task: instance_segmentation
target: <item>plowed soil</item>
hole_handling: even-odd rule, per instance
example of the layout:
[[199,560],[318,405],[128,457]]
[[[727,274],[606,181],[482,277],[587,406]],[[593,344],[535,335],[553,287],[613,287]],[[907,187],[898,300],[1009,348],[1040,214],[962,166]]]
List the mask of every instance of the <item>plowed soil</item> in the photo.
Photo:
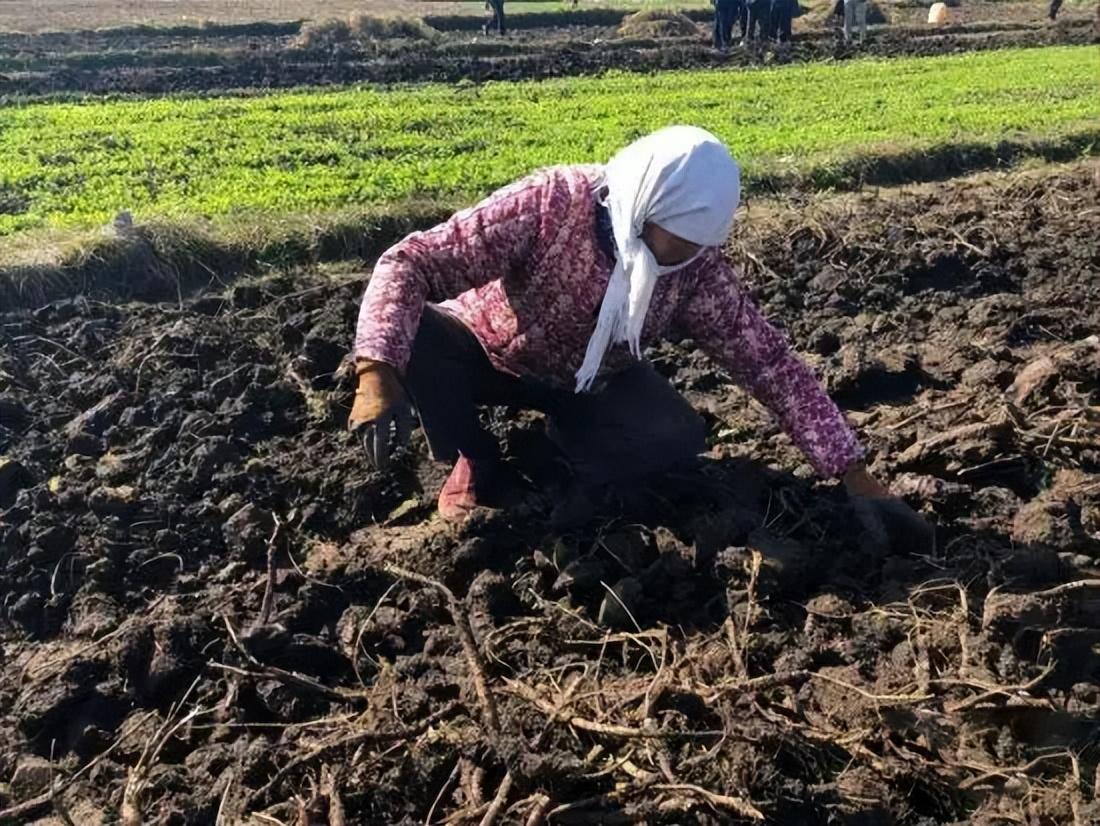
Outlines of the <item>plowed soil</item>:
[[339,377],[363,280],[353,267],[289,272],[123,303],[94,295],[0,316],[0,822],[197,824],[508,823],[1088,824],[1100,821],[1097,771],[1100,698],[1100,182],[1093,167],[1073,166],[887,193],[749,206],[730,250],[765,308],[816,366],[871,446],[873,468],[937,527],[935,551],[919,557],[859,515],[834,483],[819,482],[764,412],[683,340],[648,354],[708,419],[711,448],[697,469],[615,497],[582,529],[556,535],[546,521],[566,476],[534,415],[487,411],[525,487],[512,507],[449,529],[432,514],[440,474],[417,435],[391,475],[372,474],[341,427],[351,399],[349,381]]
[[895,26],[874,29],[867,44],[859,48],[844,46],[835,27],[823,27],[820,19],[800,21],[791,49],[735,48],[724,54],[710,47],[709,19],[697,14],[701,27],[696,37],[621,39],[614,26],[563,25],[513,30],[505,39],[456,30],[445,31],[436,41],[391,40],[298,47],[296,25],[288,24],[216,29],[136,29],[34,34],[0,34],[0,94],[19,95],[204,92],[335,84],[512,80],[598,74],[613,70],[646,71],[846,59],[863,56],[926,56],[1002,48],[1091,43],[1097,37],[1091,17],[1071,8],[1057,24],[1048,24],[1033,5],[1022,18],[1017,4],[1001,3],[970,8],[951,26],[934,30],[909,19],[910,9],[899,10]]

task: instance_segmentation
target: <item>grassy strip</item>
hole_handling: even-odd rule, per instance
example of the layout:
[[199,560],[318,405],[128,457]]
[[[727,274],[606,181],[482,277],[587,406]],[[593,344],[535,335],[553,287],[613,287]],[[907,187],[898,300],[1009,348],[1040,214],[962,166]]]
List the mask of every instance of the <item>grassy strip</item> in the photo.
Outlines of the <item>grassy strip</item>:
[[[226,283],[239,274],[307,264],[355,259],[369,261],[411,231],[432,227],[465,203],[457,201],[401,204],[379,210],[367,209],[279,218],[240,215],[215,221],[152,222],[120,233],[111,228],[63,233],[36,231],[0,239],[0,309],[32,307],[80,294],[114,300],[136,299],[155,300],[171,299],[212,283]],[[910,180],[933,181],[983,169],[1000,168],[1015,160],[1038,159],[1049,161],[1073,160],[1100,142],[1100,131],[1063,141],[1044,141],[1025,144],[1002,143],[996,146],[952,146],[930,153],[888,155],[863,159],[860,166],[846,171],[870,184]],[[797,182],[775,174],[761,184],[776,191]]]
[[938,181],[973,172],[1002,168],[1030,160],[1050,162],[1067,162],[1100,154],[1100,126],[1087,126],[1078,131],[1046,137],[1025,136],[1018,139],[1004,139],[990,143],[965,141],[937,146],[933,148],[898,148],[892,151],[884,147],[875,153],[861,153],[803,171],[796,169],[783,170],[781,166],[761,172],[754,180],[754,191],[778,193],[793,190],[853,190],[862,187]]
[[441,222],[460,206],[456,204],[405,204],[395,209],[361,210],[322,215],[289,216],[276,221],[241,218],[212,223],[195,220],[153,222],[117,230],[112,227],[78,232],[33,232],[0,245],[0,310],[31,308],[80,294],[117,300],[137,299],[154,300],[170,299],[210,284],[228,282],[241,273],[313,263],[354,259],[371,260],[408,233]]
[[807,64],[784,68],[733,72],[716,70],[486,85],[482,87],[425,86],[402,90],[352,90],[286,93],[249,97],[185,98],[67,104],[31,104],[0,111],[0,233],[38,227],[80,227],[102,223],[123,208],[142,216],[224,215],[242,211],[291,214],[413,199],[470,199],[544,164],[603,160],[631,138],[670,122],[693,122],[710,128],[729,142],[745,167],[748,186],[777,178],[802,180],[842,187],[865,157],[921,153],[955,145],[995,146],[1004,141],[1055,140],[1092,129],[1099,84],[1092,47],[1061,47],[915,59],[853,61],[837,65]]

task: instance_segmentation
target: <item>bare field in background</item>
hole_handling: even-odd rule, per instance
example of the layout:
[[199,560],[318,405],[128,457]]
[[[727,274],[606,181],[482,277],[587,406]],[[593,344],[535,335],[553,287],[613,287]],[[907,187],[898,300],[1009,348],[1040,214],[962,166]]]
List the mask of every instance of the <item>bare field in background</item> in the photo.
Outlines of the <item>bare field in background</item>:
[[[483,2],[455,0],[250,0],[154,0],[147,2],[132,0],[43,0],[0,0],[0,31],[34,31],[71,30],[138,25],[196,25],[205,22],[232,23],[345,17],[353,11],[371,14],[419,16],[429,14],[484,14]],[[951,12],[955,22],[971,22],[975,20],[1044,20],[1046,3],[1035,0],[1031,2],[992,2],[967,3]],[[512,11],[533,10],[619,8],[645,5],[708,6],[701,0],[583,0],[575,6],[570,2],[539,1],[510,3]],[[897,7],[885,2],[893,22],[914,23],[923,19],[926,13],[923,7]],[[1061,20],[1094,16],[1095,3],[1068,0],[1059,16]],[[801,4],[812,9],[825,4],[818,0]]]
[[[351,13],[420,15],[433,14],[484,13],[483,3],[477,2],[462,2],[407,0],[251,0],[232,2],[226,0],[155,0],[151,2],[135,2],[128,0],[49,0],[42,2],[27,0],[0,1],[0,30],[27,31],[71,30],[144,24],[157,25],[197,24],[207,21],[231,23],[344,17]],[[610,3],[584,2],[583,8],[599,8]],[[556,7],[557,3],[538,3],[545,8]],[[572,8],[569,4],[560,3],[562,9]],[[632,5],[629,1],[614,5]]]

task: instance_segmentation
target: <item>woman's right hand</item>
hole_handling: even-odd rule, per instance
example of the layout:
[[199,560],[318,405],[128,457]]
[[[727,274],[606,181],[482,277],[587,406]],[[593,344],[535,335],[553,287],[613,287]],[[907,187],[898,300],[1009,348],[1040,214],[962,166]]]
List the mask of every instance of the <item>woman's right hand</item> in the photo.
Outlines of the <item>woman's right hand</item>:
[[369,463],[376,470],[387,469],[392,449],[396,446],[405,443],[412,429],[413,417],[411,405],[396,370],[386,363],[361,359],[357,364],[358,385],[348,423],[348,430],[360,437]]

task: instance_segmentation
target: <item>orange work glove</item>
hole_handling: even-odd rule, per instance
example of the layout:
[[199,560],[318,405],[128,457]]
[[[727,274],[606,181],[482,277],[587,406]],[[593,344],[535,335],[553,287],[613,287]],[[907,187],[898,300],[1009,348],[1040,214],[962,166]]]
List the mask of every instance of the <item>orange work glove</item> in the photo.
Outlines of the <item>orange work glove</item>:
[[348,430],[360,436],[369,464],[377,470],[383,470],[388,466],[392,448],[407,441],[413,422],[411,405],[395,369],[389,365],[378,361],[360,360],[357,364],[358,385],[348,423]]

